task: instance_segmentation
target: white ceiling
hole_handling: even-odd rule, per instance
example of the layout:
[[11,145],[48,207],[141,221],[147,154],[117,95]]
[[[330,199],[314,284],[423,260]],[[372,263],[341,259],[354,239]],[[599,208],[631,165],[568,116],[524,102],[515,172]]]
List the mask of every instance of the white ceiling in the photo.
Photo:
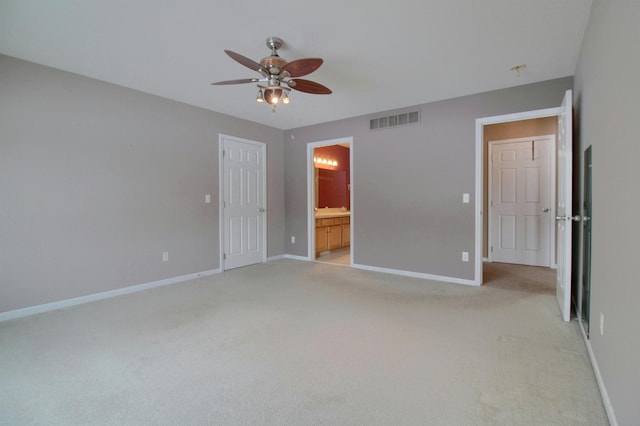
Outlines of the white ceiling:
[[[0,53],[42,64],[283,129],[287,129],[409,106],[496,89],[573,75],[592,1],[586,0],[409,0],[378,1],[226,0],[0,0]],[[279,36],[285,43],[278,53],[289,61],[304,57],[322,57],[325,62],[317,71],[304,78],[316,81],[332,89],[332,95],[314,95],[293,91],[289,105],[279,107],[275,115],[267,105],[254,102],[257,91],[255,85],[211,86],[214,81],[260,76],[231,59],[222,50],[229,49],[257,61],[270,53],[265,44],[267,36]],[[509,67],[522,62],[528,66],[518,78]]]

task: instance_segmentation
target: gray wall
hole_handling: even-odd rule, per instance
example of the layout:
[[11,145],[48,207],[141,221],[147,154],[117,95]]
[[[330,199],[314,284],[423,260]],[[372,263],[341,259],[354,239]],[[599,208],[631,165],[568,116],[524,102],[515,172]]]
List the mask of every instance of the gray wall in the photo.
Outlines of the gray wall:
[[[421,109],[421,124],[373,131],[369,131],[369,119],[386,114],[376,114],[285,131],[286,253],[299,256],[307,256],[306,143],[353,136],[353,195],[354,263],[359,264],[470,280],[474,280],[474,262],[461,263],[461,251],[468,251],[474,259],[475,238],[474,197],[475,189],[475,119],[484,117],[559,106],[565,90],[572,88],[572,77],[500,90],[422,105],[401,111]],[[464,192],[472,194],[471,204],[462,204],[462,196]],[[290,236],[296,236],[296,244],[290,244]]]
[[[218,159],[218,134],[223,133],[267,143],[268,229],[268,256],[284,253],[283,131],[72,74],[0,55],[0,312],[219,268]],[[170,262],[162,263],[163,251],[170,252]],[[204,194],[212,194],[212,204],[204,204]]]
[[[593,145],[593,213],[591,323],[590,341],[607,390],[620,425],[640,425],[640,407],[638,396],[640,384],[640,368],[638,364],[640,345],[638,310],[640,291],[637,263],[640,228],[638,224],[640,168],[637,163],[640,156],[639,98],[638,71],[640,67],[640,50],[637,45],[640,38],[640,3],[631,1],[609,1],[595,0],[583,44],[575,79],[575,96],[578,137],[580,141],[580,158],[585,148]],[[600,312],[605,316],[604,335],[600,335],[599,326]]]

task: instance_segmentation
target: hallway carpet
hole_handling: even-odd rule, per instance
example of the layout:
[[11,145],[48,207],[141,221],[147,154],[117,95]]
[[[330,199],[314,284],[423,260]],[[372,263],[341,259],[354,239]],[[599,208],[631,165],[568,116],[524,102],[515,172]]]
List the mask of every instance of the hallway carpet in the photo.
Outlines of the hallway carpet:
[[607,425],[607,420],[577,322],[562,323],[554,296],[544,292],[486,286],[476,288],[376,273],[320,263],[283,260],[232,270],[218,275],[35,316],[0,323],[0,425],[498,425]]

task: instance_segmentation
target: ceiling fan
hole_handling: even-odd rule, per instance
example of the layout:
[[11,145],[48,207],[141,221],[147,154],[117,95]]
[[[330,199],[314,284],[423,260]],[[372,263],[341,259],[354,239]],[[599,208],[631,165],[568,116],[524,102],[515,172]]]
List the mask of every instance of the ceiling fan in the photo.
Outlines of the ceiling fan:
[[262,78],[250,78],[215,82],[211,85],[229,85],[234,84],[257,83],[259,90],[256,100],[260,102],[265,102],[273,107],[273,112],[281,101],[284,105],[289,103],[289,93],[291,89],[312,94],[332,94],[330,89],[314,81],[298,78],[310,74],[322,65],[324,59],[318,58],[305,58],[288,62],[280,57],[276,51],[283,45],[282,39],[275,37],[270,37],[266,39],[266,46],[271,49],[271,55],[262,59],[259,63],[230,50],[225,50],[226,54],[239,63],[261,74]]

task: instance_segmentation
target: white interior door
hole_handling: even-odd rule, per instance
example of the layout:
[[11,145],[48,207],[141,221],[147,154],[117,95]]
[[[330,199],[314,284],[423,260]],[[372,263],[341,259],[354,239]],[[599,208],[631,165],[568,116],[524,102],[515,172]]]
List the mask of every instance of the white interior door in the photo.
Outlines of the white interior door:
[[552,141],[548,138],[533,138],[528,140],[510,141],[497,141],[489,143],[490,167],[490,216],[491,242],[490,253],[492,261],[547,267],[551,266],[551,246],[553,231],[552,210]]
[[262,262],[266,260],[266,218],[265,207],[266,203],[265,188],[265,153],[266,149],[264,144],[225,136],[221,136],[222,148],[221,156],[223,164],[221,168],[222,172],[221,184],[222,188],[222,226],[223,244],[222,269],[225,270]]
[[570,321],[571,279],[572,205],[572,91],[568,90],[565,94],[558,117],[558,132],[557,155],[558,161],[556,221],[557,225],[557,262],[558,260],[556,295],[564,321]]

